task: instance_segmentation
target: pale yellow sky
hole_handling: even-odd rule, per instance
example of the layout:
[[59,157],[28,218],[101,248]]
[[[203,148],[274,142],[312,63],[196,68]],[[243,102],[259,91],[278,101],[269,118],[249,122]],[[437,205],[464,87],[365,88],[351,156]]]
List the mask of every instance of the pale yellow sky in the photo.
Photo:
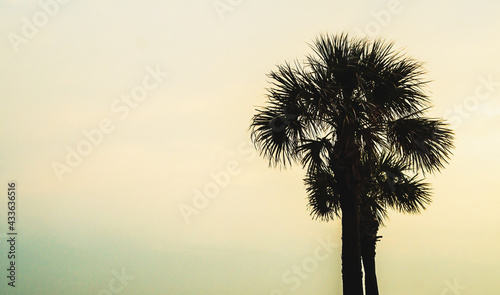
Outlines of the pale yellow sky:
[[[392,40],[409,55],[425,63],[431,96],[435,106],[430,115],[448,118],[456,130],[456,148],[449,165],[439,174],[428,176],[434,189],[433,204],[419,217],[392,213],[377,249],[377,267],[381,294],[499,294],[496,282],[500,260],[498,180],[499,176],[500,72],[498,3],[490,1],[461,2],[453,1],[269,1],[256,0],[162,1],[12,1],[0,0],[0,105],[1,143],[0,181],[7,192],[7,181],[18,181],[18,279],[16,288],[7,287],[6,200],[0,201],[0,294],[107,294],[119,289],[121,294],[340,294],[340,221],[325,223],[312,220],[306,208],[303,172],[298,166],[288,171],[272,170],[249,143],[248,125],[256,107],[266,101],[267,74],[283,61],[301,60],[311,51],[307,44],[321,33],[359,32]],[[115,276],[122,271],[134,278],[120,285]],[[86,155],[71,159],[67,151],[79,149]],[[304,277],[293,273],[294,265],[304,269]],[[55,173],[54,162],[68,167]],[[196,197],[198,193],[213,196],[204,201]],[[191,207],[188,218],[179,208]]]

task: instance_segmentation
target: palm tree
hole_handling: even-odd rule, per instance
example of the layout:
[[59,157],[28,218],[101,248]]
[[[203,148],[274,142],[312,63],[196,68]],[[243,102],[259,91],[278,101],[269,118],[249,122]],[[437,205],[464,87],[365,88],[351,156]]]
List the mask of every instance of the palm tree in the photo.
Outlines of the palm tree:
[[362,158],[377,159],[382,152],[391,150],[400,158],[414,168],[430,171],[439,170],[446,162],[452,147],[452,133],[442,120],[426,118],[422,115],[429,106],[429,100],[422,88],[426,82],[421,79],[423,72],[419,63],[392,49],[393,44],[379,40],[355,39],[343,34],[335,36],[322,35],[312,44],[313,54],[307,56],[305,62],[286,63],[270,73],[271,86],[268,90],[268,105],[258,108],[251,125],[252,140],[262,155],[269,160],[271,166],[287,167],[294,162],[301,163],[308,173],[327,169],[332,172],[329,180],[334,182],[342,219],[342,260],[343,294],[363,295],[359,217],[362,177]]
[[[379,295],[375,267],[375,252],[376,242],[382,237],[377,235],[379,227],[388,216],[386,209],[390,208],[403,213],[420,213],[431,202],[429,185],[418,179],[418,175],[413,175],[409,165],[391,155],[383,154],[374,162],[363,161],[362,174],[364,181],[360,209],[360,235],[362,263],[365,274],[364,279],[366,295]],[[305,178],[306,188],[309,200],[308,205],[313,216],[326,222],[335,217],[341,217],[339,199],[331,171],[322,171],[311,171]]]

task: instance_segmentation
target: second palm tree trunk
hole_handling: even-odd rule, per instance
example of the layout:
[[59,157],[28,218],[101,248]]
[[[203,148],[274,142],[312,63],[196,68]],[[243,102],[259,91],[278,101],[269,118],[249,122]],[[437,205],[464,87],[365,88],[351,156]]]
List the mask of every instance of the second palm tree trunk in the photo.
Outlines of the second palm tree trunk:
[[365,283],[366,295],[379,295],[378,288],[375,265],[375,251],[376,243],[379,237],[377,235],[379,224],[378,222],[372,214],[363,212],[360,217],[360,236],[361,246],[362,260],[365,276]]

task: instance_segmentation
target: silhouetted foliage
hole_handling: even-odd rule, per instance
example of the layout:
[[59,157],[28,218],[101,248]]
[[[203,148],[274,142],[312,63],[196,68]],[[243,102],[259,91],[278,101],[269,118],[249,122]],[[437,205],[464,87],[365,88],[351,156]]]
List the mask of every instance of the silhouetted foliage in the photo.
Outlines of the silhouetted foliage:
[[[360,205],[372,201],[378,221],[384,216],[386,207],[402,211],[416,212],[429,202],[424,183],[401,172],[410,169],[418,169],[427,172],[438,171],[446,163],[453,147],[453,133],[442,120],[424,117],[424,113],[430,106],[430,100],[422,88],[426,83],[422,77],[424,73],[420,63],[393,49],[393,44],[387,41],[350,38],[345,34],[331,36],[320,35],[311,46],[314,53],[307,56],[305,61],[281,64],[268,75],[271,86],[268,90],[268,102],[264,107],[257,109],[250,128],[253,142],[263,157],[269,161],[270,166],[286,168],[297,162],[307,170],[305,181],[312,214],[323,220],[329,220],[336,216],[342,216],[342,247],[344,294],[362,294],[361,250],[359,220]],[[384,197],[379,200],[377,196],[383,193]]]

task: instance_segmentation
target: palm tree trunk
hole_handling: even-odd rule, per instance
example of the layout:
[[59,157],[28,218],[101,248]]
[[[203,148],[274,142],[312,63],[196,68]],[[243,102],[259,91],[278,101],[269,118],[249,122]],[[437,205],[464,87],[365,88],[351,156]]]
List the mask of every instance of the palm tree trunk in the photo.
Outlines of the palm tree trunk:
[[338,128],[338,136],[332,161],[332,168],[334,172],[334,176],[337,183],[340,196],[340,205],[342,217],[342,267],[343,295],[363,295],[363,277],[361,261],[360,224],[360,194],[359,187],[361,163],[359,150],[352,135],[351,128]]
[[361,214],[360,222],[361,236],[360,235],[361,244],[362,260],[365,276],[365,283],[366,295],[379,295],[376,273],[375,262],[375,254],[376,243],[379,237],[377,235],[379,224],[377,220],[372,216],[365,216],[365,212]]
[[339,187],[341,198],[340,200],[342,213],[342,265],[343,295],[363,295],[362,278],[361,255],[359,216],[359,205],[360,201],[358,192],[355,186],[349,184],[353,184],[353,180],[347,171],[338,171],[336,174],[337,182],[347,184]]
[[342,266],[343,288],[343,295],[363,295],[362,282],[361,255],[358,216],[355,212],[355,204],[343,205],[342,214]]

